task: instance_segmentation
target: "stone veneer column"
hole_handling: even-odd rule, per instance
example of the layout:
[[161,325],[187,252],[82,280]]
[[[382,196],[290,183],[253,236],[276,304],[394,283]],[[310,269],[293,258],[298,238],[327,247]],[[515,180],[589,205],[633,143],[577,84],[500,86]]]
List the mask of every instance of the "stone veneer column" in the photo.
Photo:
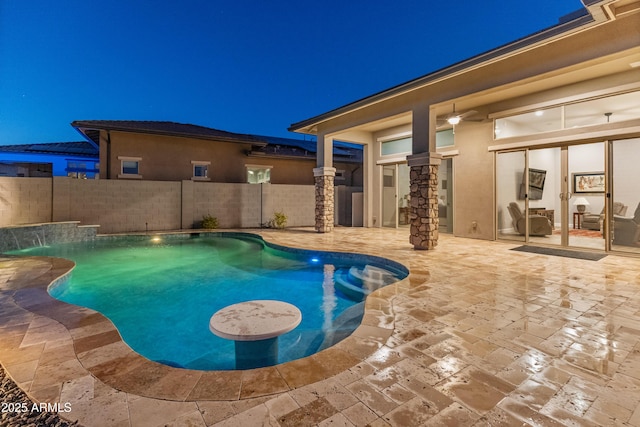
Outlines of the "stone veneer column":
[[437,190],[438,180],[438,171],[441,160],[441,155],[437,153],[420,153],[407,157],[410,168],[410,195],[411,199],[410,208],[410,242],[416,250],[426,250],[433,249],[437,246],[439,225],[438,210],[438,194]]
[[322,233],[332,232],[334,225],[334,181],[336,169],[332,167],[321,167],[314,168],[315,186],[315,228],[317,232]]

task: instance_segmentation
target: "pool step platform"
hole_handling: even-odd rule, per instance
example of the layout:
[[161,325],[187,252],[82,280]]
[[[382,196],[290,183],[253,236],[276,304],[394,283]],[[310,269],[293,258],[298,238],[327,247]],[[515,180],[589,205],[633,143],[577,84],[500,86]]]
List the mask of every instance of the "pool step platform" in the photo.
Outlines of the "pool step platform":
[[362,301],[372,292],[397,280],[395,276],[390,272],[381,268],[368,265],[361,269],[354,266],[348,269],[338,269],[334,276],[335,288],[350,299],[354,301]]
[[352,334],[355,329],[361,324],[364,313],[364,302],[360,302],[347,309],[332,322],[331,332],[325,332],[324,339],[317,350],[318,351],[328,348],[343,340],[345,338]]

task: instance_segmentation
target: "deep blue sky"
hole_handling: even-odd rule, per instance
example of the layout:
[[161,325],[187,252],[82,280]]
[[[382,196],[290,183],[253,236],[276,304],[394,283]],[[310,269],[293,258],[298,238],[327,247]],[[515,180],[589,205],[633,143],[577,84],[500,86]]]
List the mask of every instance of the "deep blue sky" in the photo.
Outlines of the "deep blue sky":
[[438,2],[426,0],[326,0],[313,2],[286,0],[171,0],[0,0],[0,144],[15,144],[80,140],[80,136],[68,124],[74,120],[164,120],[196,124],[234,132],[296,137],[287,131],[289,125],[370,95],[556,24],[561,16],[583,7],[579,0],[463,0]]

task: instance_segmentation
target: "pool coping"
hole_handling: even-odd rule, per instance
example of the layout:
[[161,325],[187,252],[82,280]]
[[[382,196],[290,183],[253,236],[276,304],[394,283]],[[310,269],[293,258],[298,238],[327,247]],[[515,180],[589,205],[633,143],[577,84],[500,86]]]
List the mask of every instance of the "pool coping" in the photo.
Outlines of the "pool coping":
[[[48,294],[47,289],[61,281],[73,270],[75,263],[67,259],[48,257],[28,257],[50,263],[51,267],[46,273],[17,285],[12,298],[16,306],[35,314],[54,320],[64,326],[71,336],[74,354],[83,369],[99,380],[117,390],[145,397],[177,401],[196,401],[211,400],[232,401],[248,399],[282,393],[329,378],[357,365],[384,345],[393,333],[395,322],[393,303],[394,297],[408,290],[410,274],[402,280],[378,289],[365,299],[365,312],[360,326],[348,337],[331,347],[310,356],[274,366],[247,370],[207,371],[192,370],[172,367],[149,360],[132,350],[122,339],[117,329],[109,319],[94,310],[59,301]],[[316,251],[279,245],[269,242],[257,233],[240,233],[231,231],[214,234],[244,234],[258,237],[270,246],[298,251],[340,253],[333,251]],[[31,397],[39,401],[50,401],[52,397],[48,388],[30,391]],[[361,255],[377,259],[388,259],[366,254]],[[389,259],[408,270],[402,263]]]

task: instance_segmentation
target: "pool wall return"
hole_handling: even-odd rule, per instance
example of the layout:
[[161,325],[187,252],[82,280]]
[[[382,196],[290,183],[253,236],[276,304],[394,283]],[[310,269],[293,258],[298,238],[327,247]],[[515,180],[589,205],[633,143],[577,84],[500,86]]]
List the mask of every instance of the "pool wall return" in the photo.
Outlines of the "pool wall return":
[[65,222],[25,225],[0,228],[0,253],[14,250],[18,250],[33,247],[44,246],[59,243],[86,241],[94,240],[97,235],[98,226],[94,225],[80,225],[78,220]]

